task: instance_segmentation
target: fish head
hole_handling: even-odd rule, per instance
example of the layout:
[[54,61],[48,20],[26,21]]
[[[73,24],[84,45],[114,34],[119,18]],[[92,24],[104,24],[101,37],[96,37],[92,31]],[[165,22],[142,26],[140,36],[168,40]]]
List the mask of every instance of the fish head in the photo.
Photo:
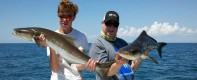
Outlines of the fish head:
[[124,48],[122,48],[117,52],[120,56],[129,60],[134,60],[138,59],[141,55],[141,53],[138,47],[127,49],[123,47]]
[[39,36],[40,35],[40,31],[39,33],[35,28],[15,28],[12,34],[20,38],[30,41],[34,41],[35,40],[35,36]]

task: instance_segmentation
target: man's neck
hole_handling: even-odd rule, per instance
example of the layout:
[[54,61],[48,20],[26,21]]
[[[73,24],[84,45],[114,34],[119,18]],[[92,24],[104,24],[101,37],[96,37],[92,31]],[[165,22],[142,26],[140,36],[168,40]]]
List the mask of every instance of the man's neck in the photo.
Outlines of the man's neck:
[[65,29],[59,28],[59,32],[63,34],[68,34],[72,32],[73,28]]

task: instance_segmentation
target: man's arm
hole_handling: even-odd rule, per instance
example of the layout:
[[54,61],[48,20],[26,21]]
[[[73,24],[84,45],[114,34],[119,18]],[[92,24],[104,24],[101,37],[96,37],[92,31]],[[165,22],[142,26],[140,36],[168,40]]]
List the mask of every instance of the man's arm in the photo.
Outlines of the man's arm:
[[108,74],[108,76],[112,76],[116,74],[123,64],[127,62],[127,59],[120,57],[120,55],[118,54],[116,54],[115,59],[115,63],[113,63],[109,69]]
[[50,67],[52,71],[57,73],[59,69],[60,65],[59,66],[59,61],[58,56],[53,49],[50,48]]
[[[136,63],[132,63],[134,62],[132,60],[131,67],[134,72],[140,67],[140,66],[142,62],[142,58],[140,58],[142,57],[138,58]],[[148,55],[149,51],[150,51],[150,47],[148,47],[145,52],[144,54]]]
[[[49,48],[50,54],[50,67],[52,71],[57,73],[59,69],[60,65],[59,66],[59,61],[58,56],[52,48]],[[38,35],[39,39],[40,42],[39,42],[42,46],[47,47],[48,46],[46,42],[46,40],[44,34],[41,34],[39,37]]]

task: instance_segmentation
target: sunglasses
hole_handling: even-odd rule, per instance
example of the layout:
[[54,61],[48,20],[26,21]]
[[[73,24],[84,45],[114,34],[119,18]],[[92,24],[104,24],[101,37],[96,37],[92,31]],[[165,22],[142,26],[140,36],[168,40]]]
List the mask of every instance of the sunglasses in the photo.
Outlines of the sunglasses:
[[105,25],[108,27],[109,27],[113,26],[114,28],[118,28],[119,24],[118,22],[114,21],[108,21],[104,23],[106,24]]
[[70,15],[58,14],[58,17],[61,18],[65,18],[70,20],[73,16],[74,15]]

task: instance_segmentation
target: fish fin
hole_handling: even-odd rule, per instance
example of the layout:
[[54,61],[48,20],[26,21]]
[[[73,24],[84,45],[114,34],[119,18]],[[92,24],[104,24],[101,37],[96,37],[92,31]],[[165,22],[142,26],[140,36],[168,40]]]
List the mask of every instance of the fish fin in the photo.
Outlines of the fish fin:
[[71,67],[71,64],[68,63],[64,60],[62,60],[62,63],[65,68],[66,68],[76,76],[79,76],[78,70],[74,67]]
[[168,44],[164,42],[158,42],[158,47],[157,49],[158,51],[159,56],[162,60],[162,48],[166,45]]
[[156,60],[149,56],[145,54],[142,54],[141,57],[142,59],[146,59],[150,60],[155,63],[158,64],[158,62]]
[[34,40],[38,47],[39,46],[40,48],[40,44],[41,45],[38,37],[34,37]]
[[115,61],[110,61],[112,62],[101,63],[97,63],[96,70],[96,72],[101,79],[102,80],[108,80],[108,76],[107,75],[108,71],[111,66]]
[[147,35],[147,34],[145,30],[143,30],[140,35]]

